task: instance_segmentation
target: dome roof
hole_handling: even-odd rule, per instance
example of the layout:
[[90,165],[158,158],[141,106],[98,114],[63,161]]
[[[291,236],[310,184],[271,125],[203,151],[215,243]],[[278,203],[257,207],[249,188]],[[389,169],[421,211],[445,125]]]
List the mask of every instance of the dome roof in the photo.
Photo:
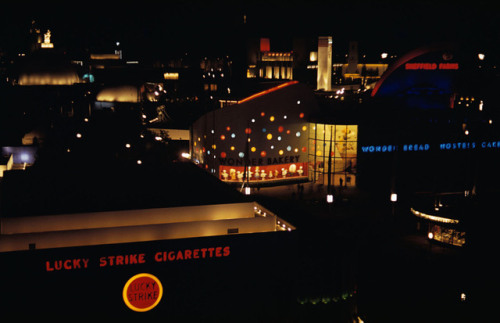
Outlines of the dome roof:
[[97,95],[97,101],[114,102],[127,102],[134,103],[139,102],[138,88],[136,86],[128,85],[122,85],[118,86],[115,86],[103,88]]
[[29,57],[24,61],[18,77],[18,84],[23,86],[42,85],[72,85],[81,81],[74,67],[68,62],[64,56],[52,53],[44,53],[42,54],[35,54]]

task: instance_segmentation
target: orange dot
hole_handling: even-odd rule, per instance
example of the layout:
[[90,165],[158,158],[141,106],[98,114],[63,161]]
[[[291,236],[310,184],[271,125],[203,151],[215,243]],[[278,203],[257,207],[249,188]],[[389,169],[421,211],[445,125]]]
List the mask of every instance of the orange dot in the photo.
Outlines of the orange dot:
[[265,112],[261,112],[261,116],[264,117],[265,116]]
[[225,140],[225,135],[221,135],[220,138],[221,140]]
[[246,128],[245,131],[246,134],[251,134],[251,128]]
[[300,118],[304,118],[304,113],[300,113],[299,116]]
[[260,155],[262,156],[260,157],[266,157],[267,153],[265,151],[261,151]]

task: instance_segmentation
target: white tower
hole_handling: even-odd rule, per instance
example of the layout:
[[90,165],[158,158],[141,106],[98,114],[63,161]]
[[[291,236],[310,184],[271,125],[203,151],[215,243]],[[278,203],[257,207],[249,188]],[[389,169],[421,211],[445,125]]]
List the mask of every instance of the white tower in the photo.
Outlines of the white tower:
[[317,81],[317,89],[320,90],[331,91],[332,69],[332,36],[325,36],[323,37],[319,37],[318,42],[318,58]]

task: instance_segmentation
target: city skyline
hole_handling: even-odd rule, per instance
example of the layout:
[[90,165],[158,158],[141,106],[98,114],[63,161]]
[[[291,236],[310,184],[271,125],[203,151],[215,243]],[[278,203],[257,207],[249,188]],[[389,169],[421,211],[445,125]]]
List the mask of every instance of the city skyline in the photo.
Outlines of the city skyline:
[[100,7],[45,4],[33,4],[23,7],[18,4],[8,4],[9,10],[3,10],[0,25],[0,37],[3,41],[0,48],[8,52],[22,51],[32,20],[38,21],[41,29],[52,29],[54,42],[69,52],[80,53],[86,51],[104,51],[118,42],[129,55],[138,58],[160,58],[188,53],[196,55],[233,55],[237,49],[237,44],[243,45],[245,37],[269,37],[276,39],[273,43],[274,50],[289,46],[292,37],[315,38],[319,36],[333,36],[335,51],[346,52],[348,41],[358,40],[362,50],[378,53],[384,51],[407,51],[418,46],[438,41],[448,41],[461,42],[475,49],[485,51],[496,51],[496,43],[500,38],[498,32],[497,5],[481,1],[474,4],[426,1],[412,4],[389,1],[376,2],[358,1],[340,4],[323,1],[297,1],[282,3],[278,1],[243,3],[233,3],[225,1],[180,1],[164,3],[146,2],[137,7],[130,4],[116,3]]

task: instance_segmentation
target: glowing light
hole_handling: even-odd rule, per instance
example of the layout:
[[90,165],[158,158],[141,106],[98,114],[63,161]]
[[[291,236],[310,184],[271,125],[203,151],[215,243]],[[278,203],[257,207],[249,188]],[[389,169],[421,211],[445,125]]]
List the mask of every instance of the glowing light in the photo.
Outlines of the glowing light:
[[296,132],[296,137],[300,137],[301,135],[301,133],[300,132]]
[[235,133],[232,133],[231,136],[231,138],[235,138],[236,137]]
[[273,134],[269,133],[267,135],[267,139],[270,140],[271,140],[273,136],[271,135]]
[[265,132],[268,130],[266,128],[262,128],[262,132],[266,133]]
[[220,138],[221,140],[225,140],[225,135],[221,135]]
[[232,130],[231,129],[230,126],[227,126],[226,129],[228,131]]
[[478,56],[479,61],[480,60],[484,60],[485,58],[485,54],[483,53],[479,53]]
[[385,52],[381,54],[381,58],[384,59],[386,59],[388,57],[388,53],[385,53]]
[[256,151],[256,147],[251,147],[251,151],[254,152]]
[[430,220],[436,222],[447,223],[451,224],[455,224],[459,223],[459,220],[455,219],[446,218],[432,215],[426,214],[422,212],[420,212],[412,208],[410,208],[410,211],[415,215],[422,218]]
[[265,112],[261,112],[260,116],[261,114],[261,117],[263,117],[265,116]]
[[77,133],[76,136],[76,137],[80,139],[81,137],[82,139],[82,134],[81,133]]
[[279,141],[281,141],[282,137],[281,139],[281,136],[278,136],[277,139]]
[[431,232],[429,232],[428,235],[428,239],[432,240],[434,238],[434,234]]
[[[299,82],[297,81],[289,81],[291,82],[284,83],[270,89],[257,93],[246,98],[238,102],[239,103],[243,103],[248,101],[259,97],[269,93],[273,92],[290,85],[296,84]],[[265,115],[260,114],[263,116]]]
[[330,204],[333,203],[334,199],[332,194],[327,194],[326,199],[328,204],[329,202]]
[[238,156],[241,158],[244,158],[245,154],[243,152],[239,152]]
[[279,155],[283,155],[284,154],[283,150],[279,150]]
[[245,195],[250,195],[251,193],[251,188],[248,186],[246,186],[244,191],[245,193]]
[[125,146],[127,148],[131,148],[131,147],[130,143],[126,143]]
[[232,145],[230,148],[231,151],[234,151],[235,149],[234,145],[233,147]]
[[267,154],[266,151],[261,151],[260,155],[262,156],[260,157],[266,157]]
[[278,132],[280,132],[280,133],[284,131],[284,127],[283,126],[279,126],[278,128]]
[[392,202],[397,202],[397,195],[396,193],[392,193],[390,196],[391,203]]
[[251,134],[251,128],[246,128],[245,130],[245,134]]
[[303,146],[305,147],[302,147],[302,152],[306,152],[307,151],[307,147]]
[[304,118],[304,113],[300,113],[299,116],[299,118]]
[[303,126],[302,129],[302,131],[306,131],[307,130],[307,126]]
[[274,122],[275,118],[274,116],[271,116],[270,119],[271,122]]
[[289,145],[289,147],[288,145],[286,149],[288,150],[286,151],[291,151],[292,149],[293,148]]
[[226,156],[227,156],[225,152],[221,152],[220,154],[221,158],[226,158]]
[[139,165],[143,164],[142,163],[142,160],[138,160],[135,162]]

